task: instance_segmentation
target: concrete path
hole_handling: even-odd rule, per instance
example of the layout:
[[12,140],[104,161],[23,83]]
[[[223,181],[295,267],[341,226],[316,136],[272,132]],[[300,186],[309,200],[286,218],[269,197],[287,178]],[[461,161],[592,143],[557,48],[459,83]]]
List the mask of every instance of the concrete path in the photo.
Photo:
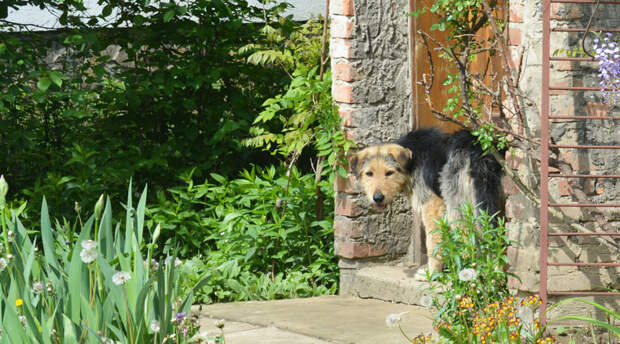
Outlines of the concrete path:
[[423,333],[430,333],[432,326],[431,316],[427,310],[421,307],[346,296],[324,296],[314,298],[286,300],[227,303],[202,306],[194,306],[194,311],[199,312],[201,332],[220,333],[214,324],[219,320],[224,320],[224,329],[226,344],[346,344],[408,343],[397,328],[386,328],[385,318],[388,314],[406,312],[402,324],[405,331],[411,338]]

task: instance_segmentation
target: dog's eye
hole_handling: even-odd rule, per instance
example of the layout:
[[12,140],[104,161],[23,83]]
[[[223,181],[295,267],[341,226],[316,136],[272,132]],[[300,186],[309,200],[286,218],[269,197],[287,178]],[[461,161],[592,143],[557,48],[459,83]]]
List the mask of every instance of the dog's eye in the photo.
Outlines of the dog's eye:
[[394,171],[387,171],[385,174],[385,176],[390,176],[394,174]]
[[367,175],[365,176],[372,177],[373,176],[373,172],[369,171],[365,173]]

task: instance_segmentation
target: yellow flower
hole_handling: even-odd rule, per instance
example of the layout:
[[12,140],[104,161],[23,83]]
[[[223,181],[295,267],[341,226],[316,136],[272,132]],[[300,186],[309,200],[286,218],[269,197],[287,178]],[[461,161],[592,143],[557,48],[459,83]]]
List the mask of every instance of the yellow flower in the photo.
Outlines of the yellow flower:
[[23,300],[21,299],[16,299],[16,303],[15,301],[16,307],[19,307],[23,305]]

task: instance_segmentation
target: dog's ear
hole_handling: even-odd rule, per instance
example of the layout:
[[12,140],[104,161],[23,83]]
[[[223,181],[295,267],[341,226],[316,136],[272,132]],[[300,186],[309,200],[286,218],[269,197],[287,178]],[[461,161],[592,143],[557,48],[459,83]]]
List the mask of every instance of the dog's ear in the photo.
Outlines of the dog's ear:
[[362,159],[360,155],[360,152],[355,152],[357,153],[352,153],[348,154],[347,159],[349,164],[349,168],[352,173],[357,177],[358,174],[361,167]]
[[399,145],[390,145],[389,149],[389,153],[398,163],[403,170],[410,173],[413,166],[412,151],[409,149]]

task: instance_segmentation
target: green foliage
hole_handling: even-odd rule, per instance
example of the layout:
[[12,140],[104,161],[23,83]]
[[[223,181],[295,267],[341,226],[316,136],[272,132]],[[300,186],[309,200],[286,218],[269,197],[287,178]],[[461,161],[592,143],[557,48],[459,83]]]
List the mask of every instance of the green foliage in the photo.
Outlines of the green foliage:
[[[214,171],[226,175],[234,175],[250,162],[263,163],[271,161],[267,154],[241,146],[241,140],[249,135],[249,129],[264,100],[282,88],[288,80],[286,73],[247,63],[237,50],[250,43],[262,41],[257,20],[274,18],[287,4],[282,4],[265,10],[242,1],[208,0],[177,2],[120,0],[102,0],[97,3],[104,8],[100,15],[84,16],[82,1],[4,1],[0,7],[0,144],[0,158],[4,174],[12,180],[19,197],[28,197],[37,209],[43,195],[60,207],[55,214],[72,217],[73,202],[61,202],[56,200],[72,200],[87,208],[101,192],[116,197],[123,193],[125,183],[132,177],[140,184],[149,182],[155,190],[175,185],[177,176],[194,168],[203,177]],[[53,32],[11,32],[23,29],[3,20],[2,12],[11,6],[18,10],[27,5],[39,5],[52,12],[61,14],[59,20],[63,29]],[[289,21],[274,21],[273,28],[293,27]]]
[[[106,343],[110,340],[126,343],[162,343],[174,336],[181,342],[188,342],[197,329],[195,320],[188,315],[195,290],[190,290],[184,298],[181,292],[180,281],[184,279],[184,273],[177,268],[174,256],[160,264],[154,264],[150,257],[158,235],[153,233],[151,242],[146,242],[143,235],[146,204],[146,189],[135,208],[133,205],[130,188],[128,194],[125,223],[114,223],[109,198],[100,216],[93,215],[74,232],[61,225],[52,226],[46,201],[42,202],[40,228],[27,230],[13,210],[8,208],[0,209],[3,235],[11,237],[5,242],[0,269],[0,312],[2,319],[0,326],[2,339],[12,343]],[[199,281],[195,288],[199,288],[204,281]],[[146,257],[140,252],[146,248]]]
[[464,326],[470,328],[472,324],[473,314],[461,314],[459,304],[462,299],[469,298],[475,309],[481,309],[486,305],[499,301],[508,296],[507,279],[510,273],[506,272],[509,262],[505,251],[509,244],[514,244],[507,237],[502,218],[496,218],[482,211],[477,212],[469,205],[465,205],[462,211],[462,219],[452,223],[446,223],[445,219],[441,221],[438,230],[441,236],[441,242],[437,246],[433,254],[440,255],[444,266],[443,271],[435,272],[430,278],[430,282],[436,282],[438,286],[430,288],[435,296],[432,303],[432,308],[436,310],[436,322],[450,323],[453,327]]
[[163,250],[171,249],[180,242],[186,244],[175,251],[186,257],[200,253],[205,254],[204,263],[194,262],[196,277],[207,271],[212,271],[212,278],[201,292],[201,301],[208,302],[253,299],[266,299],[335,293],[337,286],[337,267],[333,252],[333,239],[332,218],[318,220],[316,208],[316,187],[329,196],[322,205],[322,213],[333,213],[332,188],[330,181],[317,181],[313,175],[303,175],[295,167],[288,171],[272,167],[264,169],[256,168],[242,172],[240,178],[231,180],[216,174],[211,175],[212,183],[208,180],[201,184],[193,184],[191,174],[185,177],[186,186],[169,189],[172,200],[168,200],[162,192],[158,197],[159,203],[148,209],[150,228],[161,223]]

